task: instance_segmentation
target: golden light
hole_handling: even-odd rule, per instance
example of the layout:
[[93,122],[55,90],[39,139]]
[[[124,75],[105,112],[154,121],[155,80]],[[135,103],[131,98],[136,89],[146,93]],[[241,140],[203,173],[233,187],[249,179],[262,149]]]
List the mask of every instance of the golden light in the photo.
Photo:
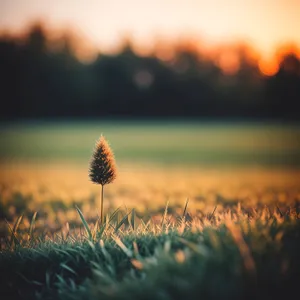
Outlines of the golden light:
[[273,59],[268,58],[270,59],[261,59],[258,64],[260,72],[264,75],[267,76],[271,76],[275,75],[278,71],[279,69],[279,65],[277,59],[273,58]]
[[239,57],[237,53],[233,51],[226,51],[222,53],[221,53],[217,61],[217,65],[221,68],[223,73],[227,75],[232,75],[236,73],[239,69],[240,65],[240,62]]

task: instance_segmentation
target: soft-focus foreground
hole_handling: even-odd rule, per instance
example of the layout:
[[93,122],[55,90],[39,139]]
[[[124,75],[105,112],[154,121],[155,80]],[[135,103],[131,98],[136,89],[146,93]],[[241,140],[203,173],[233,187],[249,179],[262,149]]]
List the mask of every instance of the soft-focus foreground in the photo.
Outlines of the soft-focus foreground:
[[[0,194],[1,215],[0,272],[1,299],[234,299],[264,299],[289,298],[297,292],[300,275],[300,180],[298,142],[294,138],[300,129],[278,128],[263,126],[246,127],[206,126],[126,126],[79,126],[49,125],[2,127]],[[102,225],[99,219],[100,189],[88,180],[88,167],[93,145],[102,131],[108,136],[115,153],[118,165],[118,176],[114,184],[106,186],[104,208],[105,221]]]
[[9,221],[1,225],[2,231],[0,260],[1,270],[1,292],[5,299],[200,299],[241,299],[289,297],[296,292],[300,269],[299,176],[299,171],[240,170],[232,172],[228,170],[221,171],[167,168],[169,170],[120,167],[119,182],[106,188],[106,221],[101,227],[96,209],[99,205],[99,195],[95,185],[92,194],[85,168],[59,167],[33,169],[27,165],[19,165],[18,169],[2,168],[5,175],[1,180],[2,193],[1,211]]

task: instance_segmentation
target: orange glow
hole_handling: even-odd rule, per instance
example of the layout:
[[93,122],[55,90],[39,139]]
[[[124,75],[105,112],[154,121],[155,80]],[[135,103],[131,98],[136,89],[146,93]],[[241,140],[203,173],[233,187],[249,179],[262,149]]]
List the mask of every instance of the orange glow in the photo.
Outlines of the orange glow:
[[237,53],[236,53],[232,51],[226,51],[222,53],[221,54],[217,62],[217,64],[222,70],[226,75],[232,75],[236,73],[239,69],[240,65],[239,57],[238,57]]
[[[264,58],[260,59],[258,66],[259,66],[259,71],[266,76],[272,76],[276,74],[279,70],[280,66],[282,63],[284,58],[289,55],[295,55],[300,61],[300,49],[296,44],[292,43],[288,43],[278,47],[277,50],[273,56],[273,57]],[[290,65],[289,62],[285,62],[287,63],[282,67],[284,67],[286,71],[293,71],[294,66]]]
[[170,41],[165,41],[160,38],[157,38],[156,42],[154,44],[154,53],[156,57],[157,57],[163,61],[172,61],[175,57],[175,50],[173,46],[172,48],[172,42]]
[[264,75],[267,76],[272,76],[276,74],[277,73],[279,69],[279,65],[277,59],[272,59],[264,60],[266,59],[261,59],[258,64],[260,72]]
[[277,58],[281,58],[289,54],[295,54],[300,60],[300,50],[299,46],[294,43],[287,43],[278,47],[276,54]]
[[[300,69],[297,65],[297,62],[295,65],[295,59],[296,59],[300,60],[300,48],[296,45],[293,43],[289,43],[291,44],[286,44],[281,46],[277,51],[276,56],[279,63],[284,70],[290,73],[296,73],[300,76]],[[284,62],[282,61],[285,60]]]
[[[212,60],[222,71],[226,75],[234,75],[239,69],[244,60],[250,65],[257,66],[262,74],[266,76],[272,76],[277,73],[284,58],[288,55],[295,55],[300,61],[300,47],[295,43],[288,43],[280,45],[275,52],[274,50],[272,55],[259,55],[252,45],[244,41],[236,42],[218,43],[220,44],[208,43],[201,39],[197,40],[191,36],[189,38],[173,39],[163,39],[159,37],[152,43],[142,44],[144,43],[137,43],[131,35],[124,35],[115,46],[109,49],[100,49],[83,34],[79,31],[75,32],[73,28],[66,28],[52,27],[47,24],[34,22],[20,32],[6,31],[0,31],[0,35],[8,39],[12,37],[17,38],[21,44],[27,38],[31,29],[35,26],[40,26],[46,37],[46,41],[48,49],[54,52],[61,51],[70,51],[83,63],[91,63],[102,53],[116,54],[122,52],[126,47],[130,47],[137,55],[144,56],[154,55],[161,60],[166,62],[170,62],[175,59],[176,53],[185,52],[192,53],[201,58]],[[295,68],[287,62],[283,68],[287,69]]]
[[164,61],[172,61],[175,57],[175,52],[174,50],[169,48],[170,47],[164,46],[166,47],[158,47],[155,51],[155,56]]

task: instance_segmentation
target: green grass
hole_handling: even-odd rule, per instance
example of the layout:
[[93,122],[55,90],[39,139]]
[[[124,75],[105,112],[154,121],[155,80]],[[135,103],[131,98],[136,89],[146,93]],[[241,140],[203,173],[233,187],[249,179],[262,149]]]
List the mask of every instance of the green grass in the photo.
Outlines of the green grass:
[[[0,181],[0,299],[60,299],[64,300],[131,299],[289,299],[299,294],[300,264],[300,198],[299,181],[300,151],[299,126],[253,123],[139,122],[44,122],[3,124],[0,128],[0,158],[1,162]],[[118,164],[118,179],[105,190],[105,211],[110,213],[101,227],[97,213],[100,189],[89,182],[87,169],[94,144],[102,132],[110,142]],[[184,201],[188,196],[190,200],[186,206]]]
[[258,207],[248,210],[238,206],[230,210],[225,209],[202,216],[179,215],[172,219],[170,215],[164,214],[157,223],[151,219],[146,224],[129,214],[124,220],[118,222],[117,213],[102,227],[93,228],[92,224],[82,226],[89,226],[88,230],[70,232],[58,234],[50,240],[42,236],[34,236],[33,232],[31,238],[15,229],[15,238],[11,235],[7,237],[7,249],[0,252],[0,281],[1,299],[145,299],[288,299],[298,292],[300,269],[300,224],[299,219],[300,207]]
[[300,143],[298,138],[300,134],[300,126],[260,123],[229,123],[171,122],[122,122],[118,121],[112,122],[46,122],[3,124],[0,128],[0,159],[5,160],[29,160],[42,161],[65,160],[75,162],[85,162],[89,160],[94,143],[99,137],[102,132],[110,142],[119,161],[152,162],[183,165],[190,164],[213,165],[240,165],[251,164],[273,166],[300,166]]

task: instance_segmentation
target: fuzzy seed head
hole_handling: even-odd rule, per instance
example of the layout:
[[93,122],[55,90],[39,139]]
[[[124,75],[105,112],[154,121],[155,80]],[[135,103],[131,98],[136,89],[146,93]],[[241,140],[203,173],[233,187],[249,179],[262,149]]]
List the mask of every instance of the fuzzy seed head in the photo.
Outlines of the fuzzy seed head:
[[95,146],[94,152],[90,163],[89,176],[92,182],[103,185],[113,182],[116,177],[116,168],[114,156],[112,151],[107,142],[102,135]]

